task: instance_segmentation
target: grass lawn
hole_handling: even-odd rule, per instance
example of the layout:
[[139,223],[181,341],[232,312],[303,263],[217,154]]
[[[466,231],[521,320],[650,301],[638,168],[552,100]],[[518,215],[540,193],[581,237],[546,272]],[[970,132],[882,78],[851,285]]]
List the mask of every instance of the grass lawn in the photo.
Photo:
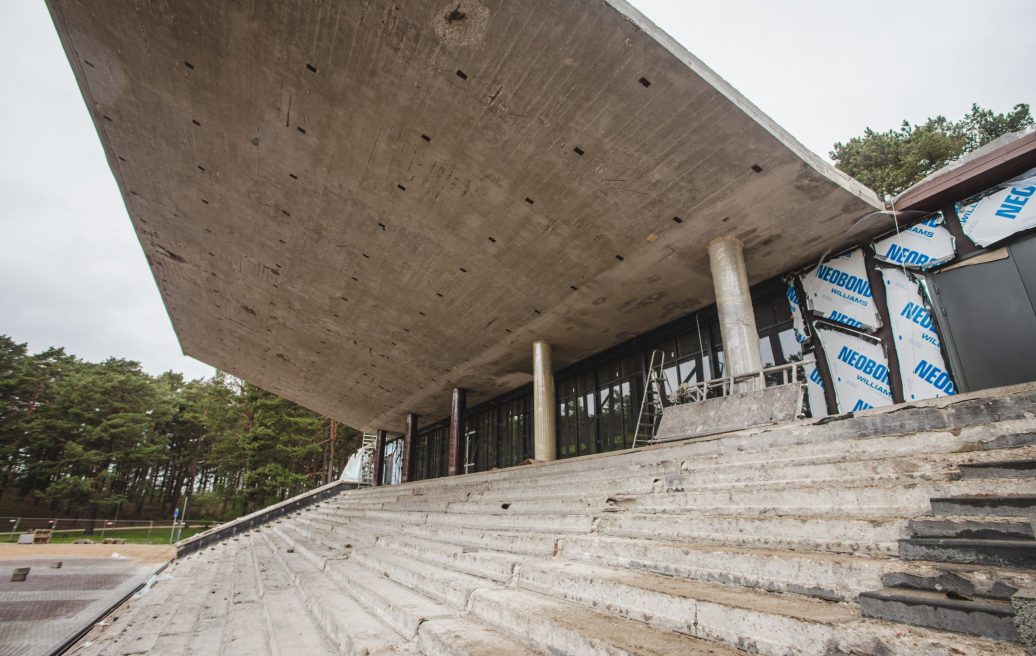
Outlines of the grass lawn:
[[[155,526],[149,534],[148,528],[116,529],[105,529],[104,538],[116,538],[125,539],[127,543],[144,544],[168,544],[170,536],[170,526]],[[94,535],[87,535],[80,530],[65,532],[60,530],[51,537],[50,543],[72,543],[79,539],[87,538],[99,543],[102,539],[100,529],[95,530]],[[178,536],[181,540],[192,536],[205,530],[203,526],[184,527]]]

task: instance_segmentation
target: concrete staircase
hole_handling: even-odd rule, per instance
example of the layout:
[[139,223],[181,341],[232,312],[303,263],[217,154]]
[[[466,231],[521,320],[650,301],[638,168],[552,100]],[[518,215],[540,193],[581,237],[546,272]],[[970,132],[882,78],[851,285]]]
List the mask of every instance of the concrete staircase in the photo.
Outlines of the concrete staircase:
[[251,553],[260,581],[276,581],[282,608],[299,607],[335,653],[510,654],[814,654],[819,655],[1024,654],[1012,624],[1011,593],[1036,582],[1033,527],[1036,444],[1036,387],[1024,386],[990,395],[951,399],[821,421],[452,478],[344,492],[185,559]]
[[[861,594],[860,603],[865,616],[1011,641],[1019,641],[1011,598],[1018,590],[1031,582],[1031,575],[1036,565],[1036,536],[1033,531],[1036,518],[1036,495],[994,494],[932,498],[930,514],[910,521],[911,537],[900,541],[900,556],[903,560],[939,563],[934,572],[920,576],[910,572],[898,572],[884,577],[885,589]],[[1006,461],[978,461],[959,465],[958,470],[963,480],[1018,481],[1029,483],[1030,492],[1036,488],[1036,460],[1020,458]],[[1025,450],[1011,449],[1021,455]]]

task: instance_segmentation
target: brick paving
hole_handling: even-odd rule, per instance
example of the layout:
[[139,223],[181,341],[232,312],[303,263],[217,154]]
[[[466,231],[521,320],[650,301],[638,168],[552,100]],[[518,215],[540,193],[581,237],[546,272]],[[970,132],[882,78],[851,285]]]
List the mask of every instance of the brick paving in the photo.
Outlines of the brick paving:
[[[101,614],[140,584],[165,561],[173,556],[167,547],[147,547],[119,545],[0,545],[0,656],[44,656],[76,633],[92,624]],[[14,568],[31,567],[25,582],[12,582],[10,578]],[[110,557],[117,552],[121,557]],[[54,567],[60,560],[61,568]]]

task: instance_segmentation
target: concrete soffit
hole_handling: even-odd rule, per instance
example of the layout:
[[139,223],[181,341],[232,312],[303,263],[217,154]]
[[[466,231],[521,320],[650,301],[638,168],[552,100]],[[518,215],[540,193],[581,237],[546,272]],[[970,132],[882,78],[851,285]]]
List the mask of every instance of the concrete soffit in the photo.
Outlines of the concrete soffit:
[[114,0],[102,10],[86,0],[48,0],[55,24],[184,352],[325,415],[363,429],[399,429],[409,411],[435,420],[448,415],[452,387],[467,388],[471,406],[531,381],[530,343],[541,338],[553,344],[557,369],[713,302],[705,242],[728,233],[744,241],[752,284],[884,231],[887,222],[860,220],[883,208],[876,194],[809,151],[690,53],[623,0],[562,3],[550,17],[537,14],[530,2],[470,3],[487,31],[483,41],[459,44],[442,41],[439,0],[359,3],[338,2],[311,16],[290,0],[260,16],[210,4],[184,12],[141,8],[128,0]]

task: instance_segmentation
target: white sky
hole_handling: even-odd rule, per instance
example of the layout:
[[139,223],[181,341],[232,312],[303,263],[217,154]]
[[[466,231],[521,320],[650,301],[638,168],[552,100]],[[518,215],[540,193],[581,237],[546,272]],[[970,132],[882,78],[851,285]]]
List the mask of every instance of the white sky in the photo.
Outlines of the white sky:
[[[1030,29],[1036,20],[1034,0],[864,0],[710,0],[636,0],[632,3],[806,145],[825,158],[833,144],[859,134],[868,126],[880,130],[896,128],[904,118],[916,123],[938,113],[958,119],[974,103],[1003,112],[1020,102],[1036,104],[1036,42]],[[0,5],[0,167],[0,331],[38,351],[53,344],[92,361],[114,356],[138,360],[153,374],[172,368],[191,377],[211,375],[211,367],[183,356],[109,170],[95,132],[42,0],[1,0]]]

